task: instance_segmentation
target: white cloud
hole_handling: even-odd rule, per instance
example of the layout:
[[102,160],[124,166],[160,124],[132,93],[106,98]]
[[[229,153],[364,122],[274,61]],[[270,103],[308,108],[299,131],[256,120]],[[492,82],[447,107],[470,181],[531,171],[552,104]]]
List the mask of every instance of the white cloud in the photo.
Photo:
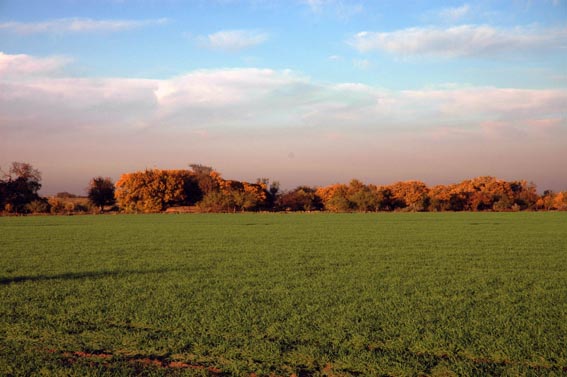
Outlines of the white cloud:
[[348,43],[362,53],[379,50],[401,56],[409,56],[418,55],[445,57],[487,56],[502,55],[509,53],[516,53],[542,51],[556,51],[567,47],[567,29],[546,29],[524,28],[503,29],[482,25],[463,25],[443,29],[434,27],[421,27],[411,28],[389,32],[359,32]]
[[483,87],[473,87],[461,89],[404,91],[403,96],[409,101],[426,105],[428,110],[444,119],[465,119],[482,118],[490,120],[499,119],[515,120],[526,119],[526,117],[544,117],[544,115],[555,117],[561,116],[562,112],[561,108],[567,101],[567,90],[540,90],[505,88]]
[[6,54],[0,51],[0,78],[2,75],[5,79],[10,76],[34,75],[54,73],[58,72],[72,60],[68,58],[59,56],[43,58],[34,57],[24,54],[18,54],[14,55]]
[[[43,129],[60,130],[82,129],[127,132],[143,127],[180,129],[189,132],[217,127],[270,129],[292,127],[309,127],[347,129],[357,127],[398,132],[398,128],[426,131],[440,126],[481,132],[489,122],[503,122],[510,124],[528,119],[560,119],[556,128],[567,128],[564,117],[564,108],[567,101],[567,90],[553,89],[534,90],[451,86],[439,88],[405,91],[391,91],[357,83],[330,84],[318,82],[291,71],[253,68],[199,70],[167,79],[81,78],[50,75],[53,69],[61,69],[57,58],[35,58],[30,56],[0,54],[0,129],[6,136],[9,130]],[[9,62],[22,61],[21,66]]]
[[227,51],[239,51],[259,45],[267,41],[269,36],[263,32],[252,30],[222,30],[204,37],[198,37],[198,41],[203,45],[209,48]]
[[6,22],[0,23],[0,30],[5,30],[19,34],[55,33],[55,34],[66,33],[104,32],[116,32],[156,25],[161,25],[169,22],[166,18],[143,20],[95,20],[88,18],[65,18],[46,21],[24,23],[26,22]]
[[463,4],[462,6],[456,7],[450,7],[442,9],[439,13],[439,16],[443,19],[450,22],[456,22],[464,17],[469,14],[470,10],[470,6],[467,4]]

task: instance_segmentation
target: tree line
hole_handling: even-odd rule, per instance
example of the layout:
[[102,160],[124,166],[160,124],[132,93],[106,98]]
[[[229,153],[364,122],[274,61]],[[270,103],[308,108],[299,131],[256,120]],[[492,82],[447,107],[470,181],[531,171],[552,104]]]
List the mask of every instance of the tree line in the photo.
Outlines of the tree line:
[[535,185],[524,181],[507,181],[488,176],[469,179],[456,184],[429,186],[420,181],[405,181],[381,186],[363,183],[355,178],[347,184],[337,184],[321,187],[299,186],[291,190],[281,190],[278,182],[261,177],[255,183],[226,179],[211,167],[193,163],[189,169],[170,170],[152,169],[123,174],[115,184],[110,178],[96,177],[89,182],[87,189],[88,205],[66,201],[74,195],[63,192],[51,198],[41,198],[38,193],[41,186],[41,174],[28,163],[14,162],[0,181],[0,209],[5,213],[39,213],[102,212],[106,209],[128,213],[153,213],[176,209],[184,209],[193,212],[293,211],[367,212],[396,211],[420,212],[425,211],[507,211],[538,210],[567,210],[567,191],[557,193],[547,190],[541,195],[537,193]]

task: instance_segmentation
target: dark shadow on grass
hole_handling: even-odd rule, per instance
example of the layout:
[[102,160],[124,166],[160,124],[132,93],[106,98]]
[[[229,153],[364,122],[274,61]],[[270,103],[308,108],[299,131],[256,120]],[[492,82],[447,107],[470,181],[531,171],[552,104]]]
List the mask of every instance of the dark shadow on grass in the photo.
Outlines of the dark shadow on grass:
[[168,269],[164,268],[162,269],[140,270],[123,270],[103,271],[81,272],[72,272],[53,275],[41,275],[19,276],[4,278],[0,278],[0,285],[6,285],[14,283],[18,283],[34,281],[68,280],[72,280],[95,279],[114,276],[120,276],[125,277],[130,275],[147,274],[165,273],[177,271],[181,269]]

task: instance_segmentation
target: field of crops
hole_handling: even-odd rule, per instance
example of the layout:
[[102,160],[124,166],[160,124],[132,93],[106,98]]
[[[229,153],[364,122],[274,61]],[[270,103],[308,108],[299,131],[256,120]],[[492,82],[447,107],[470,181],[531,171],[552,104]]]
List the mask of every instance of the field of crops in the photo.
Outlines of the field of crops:
[[567,213],[298,214],[122,215],[0,218],[0,375],[249,375],[302,376],[397,375],[565,375],[567,371]]

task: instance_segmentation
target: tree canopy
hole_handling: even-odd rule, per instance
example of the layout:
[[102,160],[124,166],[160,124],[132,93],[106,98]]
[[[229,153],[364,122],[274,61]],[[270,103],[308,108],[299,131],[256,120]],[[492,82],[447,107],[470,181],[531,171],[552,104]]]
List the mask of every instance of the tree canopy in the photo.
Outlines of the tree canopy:
[[[321,187],[311,187],[302,185],[290,190],[281,190],[279,182],[259,177],[255,183],[223,178],[221,174],[211,167],[199,164],[191,164],[190,169],[170,170],[151,169],[123,174],[115,185],[110,178],[96,177],[90,181],[87,189],[89,201],[102,212],[105,206],[116,204],[122,212],[160,212],[172,207],[187,206],[201,212],[282,211],[313,211],[354,212],[397,211],[492,211],[545,210],[567,210],[567,192],[555,192],[548,190],[539,195],[534,184],[523,181],[505,181],[488,175],[465,180],[459,183],[429,187],[423,182],[414,180],[397,182],[387,185],[366,184],[356,179],[351,180],[348,184],[338,183]],[[0,212],[9,213],[50,212],[61,213],[52,206],[68,206],[70,212],[81,203],[62,203],[62,199],[72,199],[77,196],[62,191],[48,201],[38,195],[41,184],[41,173],[26,162],[13,162],[7,172],[2,172],[0,183]]]
[[88,198],[91,203],[99,208],[101,213],[104,211],[104,206],[111,205],[115,203],[115,186],[110,178],[104,178],[99,176],[94,178],[90,181],[88,189]]
[[30,164],[23,162],[13,162],[10,167],[7,173],[3,173],[3,177],[0,181],[0,208],[7,212],[22,213],[30,212],[29,206],[32,202],[41,200],[38,193],[41,187],[41,173]]

